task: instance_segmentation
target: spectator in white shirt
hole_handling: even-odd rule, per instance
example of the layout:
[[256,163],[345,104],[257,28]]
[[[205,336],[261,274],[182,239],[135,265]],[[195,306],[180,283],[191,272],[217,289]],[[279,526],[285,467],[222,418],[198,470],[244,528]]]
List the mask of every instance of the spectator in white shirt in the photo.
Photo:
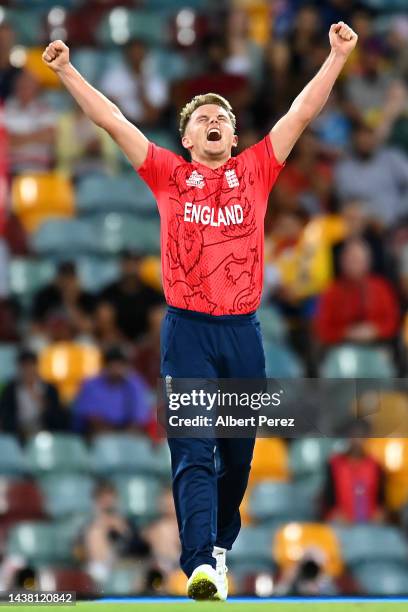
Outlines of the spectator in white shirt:
[[39,172],[49,170],[54,163],[55,151],[55,131],[56,117],[50,106],[42,98],[39,84],[31,73],[24,71],[16,78],[14,95],[7,100],[5,107],[5,121],[8,132],[9,140],[10,170],[14,174],[25,172]]
[[108,70],[103,76],[100,86],[103,92],[118,105],[129,120],[140,125],[154,124],[158,119],[168,99],[168,89],[166,81],[162,79],[155,69],[152,56],[147,51],[143,41],[133,40],[127,44],[124,54],[124,61]]

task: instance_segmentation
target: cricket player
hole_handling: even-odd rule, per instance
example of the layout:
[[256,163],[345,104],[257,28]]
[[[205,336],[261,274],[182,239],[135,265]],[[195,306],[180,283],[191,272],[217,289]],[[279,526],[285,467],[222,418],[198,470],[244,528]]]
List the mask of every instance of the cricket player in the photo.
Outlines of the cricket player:
[[[304,130],[322,109],[349,55],[356,45],[357,35],[347,24],[341,22],[331,25],[329,33],[331,51],[322,67],[294,101],[288,111],[261,141],[233,158],[232,152],[238,141],[235,131],[235,117],[228,101],[215,93],[199,95],[185,105],[180,116],[181,145],[189,152],[190,161],[149,141],[121,112],[119,108],[89,84],[70,63],[68,47],[59,39],[48,45],[43,54],[43,60],[57,75],[88,117],[111,135],[156,197],[161,220],[162,276],[168,310],[163,323],[161,343],[161,375],[168,378],[265,378],[265,366],[261,335],[255,312],[260,302],[263,279],[264,220],[269,194],[291,150]],[[182,549],[181,566],[188,578],[187,593],[193,599],[225,600],[227,596],[226,551],[230,550],[240,530],[239,508],[247,486],[255,439],[204,439],[174,438],[169,440],[172,461],[173,491]],[[217,470],[214,459],[216,446],[218,454]]]

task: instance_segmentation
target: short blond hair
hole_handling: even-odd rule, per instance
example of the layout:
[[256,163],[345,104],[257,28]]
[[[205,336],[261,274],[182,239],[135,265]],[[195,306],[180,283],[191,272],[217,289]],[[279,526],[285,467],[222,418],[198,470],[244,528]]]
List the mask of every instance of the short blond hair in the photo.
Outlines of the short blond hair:
[[226,110],[231,121],[234,131],[236,127],[236,118],[232,110],[231,105],[227,99],[218,94],[212,93],[208,93],[206,94],[196,95],[193,99],[184,106],[180,113],[179,129],[181,136],[184,136],[187,125],[194,111],[201,106],[209,104],[213,104],[221,107]]

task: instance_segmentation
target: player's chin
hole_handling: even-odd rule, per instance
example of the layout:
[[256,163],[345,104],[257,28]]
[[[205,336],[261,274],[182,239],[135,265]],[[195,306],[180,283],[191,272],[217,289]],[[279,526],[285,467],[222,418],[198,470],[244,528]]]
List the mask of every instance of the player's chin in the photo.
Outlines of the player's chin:
[[206,141],[205,148],[205,152],[209,155],[221,155],[225,154],[226,150],[226,146],[225,141],[224,143],[222,139],[218,141]]

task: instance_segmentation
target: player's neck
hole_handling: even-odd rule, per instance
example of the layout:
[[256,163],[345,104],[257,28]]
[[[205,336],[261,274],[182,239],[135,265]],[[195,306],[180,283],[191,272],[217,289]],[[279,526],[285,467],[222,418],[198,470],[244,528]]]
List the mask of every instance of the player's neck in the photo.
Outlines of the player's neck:
[[230,159],[231,155],[226,155],[225,157],[218,159],[214,159],[206,157],[203,157],[192,154],[191,157],[192,162],[198,163],[204,166],[208,167],[212,169],[216,169],[222,166]]

